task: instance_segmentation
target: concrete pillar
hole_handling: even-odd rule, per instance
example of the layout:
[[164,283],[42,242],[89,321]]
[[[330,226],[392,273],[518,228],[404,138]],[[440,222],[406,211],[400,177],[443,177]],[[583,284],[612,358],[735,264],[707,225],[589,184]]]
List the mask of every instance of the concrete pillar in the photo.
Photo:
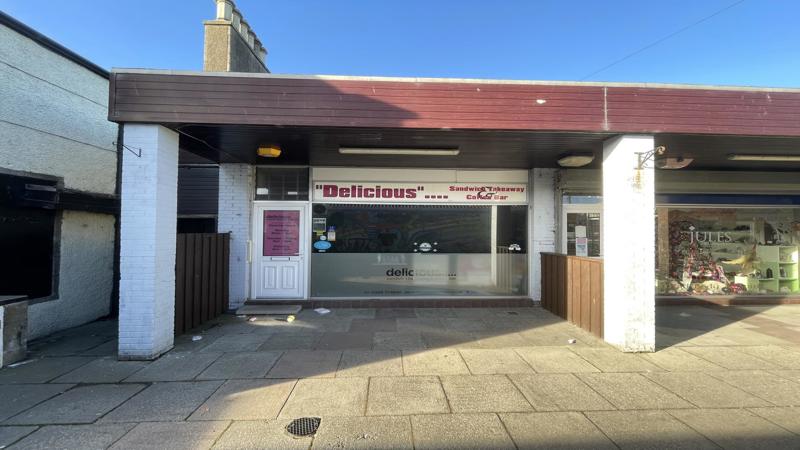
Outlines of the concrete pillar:
[[250,285],[250,265],[248,259],[248,248],[252,235],[251,231],[252,225],[251,215],[253,206],[255,179],[254,167],[247,164],[220,164],[219,176],[218,233],[231,233],[230,250],[229,301],[229,308],[235,309],[242,305],[248,297]]
[[655,210],[654,171],[652,160],[642,170],[637,170],[637,153],[651,152],[654,148],[654,138],[647,135],[625,135],[606,140],[603,147],[603,225],[602,246],[604,250],[604,335],[606,341],[626,352],[649,352],[655,350]]
[[556,217],[556,195],[555,186],[557,169],[541,169],[537,168],[530,171],[530,183],[531,195],[529,209],[529,218],[531,233],[530,258],[530,297],[535,300],[541,300],[541,252],[555,252],[557,222]]
[[126,147],[123,151],[120,232],[120,265],[119,358],[129,360],[152,360],[172,348],[174,326],[176,233],[177,213],[178,134],[162,126],[146,124],[124,124],[124,142]]

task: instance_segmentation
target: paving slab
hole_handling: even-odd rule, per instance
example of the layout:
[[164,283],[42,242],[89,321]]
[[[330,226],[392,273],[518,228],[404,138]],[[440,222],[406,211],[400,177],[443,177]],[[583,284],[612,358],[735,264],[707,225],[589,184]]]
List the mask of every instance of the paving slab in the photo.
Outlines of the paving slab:
[[5,448],[16,442],[36,430],[38,428],[34,426],[0,426],[0,448]]
[[402,449],[414,449],[413,442],[410,417],[331,417],[323,420],[313,442],[313,449],[328,449],[332,448],[343,449],[385,450]]
[[299,380],[280,413],[281,418],[294,418],[308,416],[326,417],[331,416],[364,416],[366,405],[368,382],[368,378],[318,378]]
[[434,349],[436,350],[414,351],[402,351],[403,367],[405,375],[440,375],[463,374],[469,374],[469,371],[458,350],[454,349]]
[[747,410],[727,409],[701,409],[699,410],[674,410],[669,413],[722,447],[728,449],[748,449],[761,448],[765,449],[800,448],[800,437]]
[[300,378],[323,377],[334,377],[343,353],[339,351],[331,351],[291,350],[283,353],[283,354],[267,374],[266,378]]
[[722,368],[708,361],[676,347],[672,348],[663,349],[653,353],[644,353],[639,356],[667,371],[680,372],[689,372],[702,371],[721,370]]
[[195,378],[199,380],[213,380],[255,378],[263,378],[283,353],[280,351],[261,351],[257,352],[249,352],[225,353]]
[[40,346],[38,342],[34,344],[33,352],[43,356],[69,356],[78,355],[83,352],[99,346],[112,340],[112,337],[103,335],[92,335],[82,335],[68,336],[46,339],[46,344]]
[[124,380],[126,382],[145,382],[168,381],[187,381],[193,379],[222,355],[218,353],[188,352],[174,353],[170,352]]
[[510,349],[516,347],[523,347],[529,345],[527,341],[518,333],[514,332],[501,333],[493,332],[471,332],[469,341],[457,347],[464,348],[493,349]]
[[747,346],[737,347],[738,350],[766,361],[770,363],[785,369],[800,369],[800,352],[786,347],[772,345],[768,346]]
[[439,450],[465,450],[472,449],[476,450],[495,449],[515,449],[515,446],[496,414],[451,414],[449,415],[418,415],[411,418],[415,449],[420,450],[430,449]]
[[574,373],[599,372],[600,370],[581,357],[567,348],[559,347],[523,347],[514,349],[537,373]]
[[617,448],[593,423],[580,413],[572,412],[554,412],[550,413],[506,413],[500,414],[500,418],[514,441],[518,449],[573,449],[580,448],[603,449],[613,449]]
[[508,376],[533,407],[538,411],[579,411],[602,410],[613,410],[615,407],[573,374],[519,374]]
[[217,450],[309,450],[313,437],[296,437],[288,433],[285,429],[291,420],[285,419],[276,420],[240,421],[233,422],[217,441],[213,448]]
[[773,423],[782,427],[800,436],[800,407],[771,407],[769,408],[751,408],[748,410],[754,413]]
[[120,361],[113,357],[102,357],[88,363],[53,380],[54,383],[114,383],[119,382],[135,373],[151,363],[143,361]]
[[38,450],[57,449],[105,450],[133,428],[135,424],[105,424],[99,425],[93,424],[91,425],[71,425],[67,426],[61,425],[42,427],[15,444],[14,449]]
[[259,351],[298,350],[311,350],[315,348],[322,336],[322,332],[302,332],[300,333],[278,333],[271,336],[261,345],[258,348]]
[[684,350],[726,369],[733,370],[779,369],[779,367],[764,360],[738,350],[732,347],[726,347],[714,346],[712,347],[683,347]]
[[415,333],[434,332],[440,332],[443,330],[444,326],[441,320],[441,316],[434,317],[408,318],[400,318],[396,319],[397,327],[397,332],[411,332]]
[[415,308],[416,317],[423,318],[438,318],[455,317],[455,313],[453,312],[452,308],[443,308],[430,307],[426,308]]
[[460,352],[469,369],[472,374],[502,374],[525,373],[534,373],[533,369],[512,349],[461,349]]
[[379,308],[374,310],[375,312],[374,317],[377,319],[387,318],[391,319],[404,318],[414,318],[418,317],[418,316],[414,308]]
[[250,333],[245,335],[235,334],[222,336],[206,347],[200,350],[202,352],[213,352],[217,353],[232,352],[248,352],[257,351],[270,337],[270,335]]
[[710,375],[730,385],[735,386],[740,389],[767,401],[774,405],[783,406],[800,406],[800,383],[791,380],[780,376],[763,371],[722,371],[718,372],[711,372]]
[[713,449],[718,448],[714,443],[685,424],[663,411],[610,411],[606,412],[587,412],[586,416],[613,441],[622,449],[642,450],[647,449],[672,449],[676,450]]
[[82,356],[102,356],[115,357],[118,353],[118,345],[117,341],[116,336],[113,336],[113,339],[107,341],[99,346],[93,347],[84,351],[79,354]]
[[400,351],[393,350],[383,351],[371,351],[345,350],[343,354],[338,369],[336,373],[336,377],[357,377],[380,376],[403,376],[403,371],[402,360]]
[[434,349],[461,348],[481,348],[481,344],[478,343],[476,337],[473,333],[461,331],[451,331],[443,329],[439,329],[434,331],[425,331],[421,332],[423,340],[427,348]]
[[522,394],[505,375],[457,375],[455,376],[442,376],[441,379],[443,387],[452,411],[456,413],[501,412],[518,412],[533,411],[532,407]]
[[356,318],[351,321],[349,331],[352,332],[366,332],[370,333],[379,332],[397,332],[397,324],[395,318],[386,318],[364,319]]
[[619,409],[657,409],[680,408],[689,408],[693,406],[679,397],[638,373],[589,373],[585,374],[576,374],[579,378]]
[[446,330],[465,332],[479,332],[488,330],[487,324],[480,318],[443,318],[440,319]]
[[195,450],[211,448],[215,441],[226,429],[231,422],[225,421],[215,422],[163,422],[141,423],[137,425],[110,448],[114,450],[126,450],[130,449],[145,450],[149,449],[156,450]]
[[373,340],[373,348],[376,350],[417,350],[425,348],[421,334],[412,332],[375,332]]
[[320,350],[345,350],[349,349],[368,350],[372,349],[372,344],[374,337],[374,332],[350,332],[344,331],[342,332],[327,332],[323,333],[320,339],[317,343],[316,348]]
[[75,386],[72,384],[33,384],[31,385],[0,385],[0,421],[1,422],[13,416],[42,402],[66,391]]
[[191,414],[188,420],[244,420],[275,419],[295,386],[295,380],[277,380],[264,379],[260,380],[228,380]]
[[134,384],[100,384],[80,386],[69,390],[7,420],[6,424],[51,424],[90,423],[95,421],[143,389],[144,385]]
[[158,421],[179,421],[184,420],[204,402],[222,385],[222,381],[194,381],[192,382],[163,382],[155,383],[143,390],[103,417],[99,422],[135,422]]
[[648,361],[638,354],[630,353],[624,353],[614,348],[575,347],[570,349],[599,369],[604,372],[650,372],[663,371],[663,369]]
[[438,377],[432,376],[418,376],[414,377],[375,377],[370,379],[368,401],[366,415],[400,415],[446,413],[450,412],[447,399]]
[[769,403],[742,390],[723,382],[707,374],[703,373],[662,372],[645,374],[647,378],[653,381],[684,399],[701,408],[736,408],[769,406]]
[[6,367],[0,370],[0,384],[20,384],[45,383],[94,360],[94,357],[51,357],[38,359],[13,367]]

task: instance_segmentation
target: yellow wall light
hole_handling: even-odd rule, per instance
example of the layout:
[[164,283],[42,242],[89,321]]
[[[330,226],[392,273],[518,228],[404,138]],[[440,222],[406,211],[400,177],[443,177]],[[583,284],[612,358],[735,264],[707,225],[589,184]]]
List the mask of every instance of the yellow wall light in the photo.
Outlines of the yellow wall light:
[[282,151],[279,145],[269,145],[267,146],[262,146],[258,148],[257,152],[258,156],[263,157],[272,158],[276,158],[280,156]]

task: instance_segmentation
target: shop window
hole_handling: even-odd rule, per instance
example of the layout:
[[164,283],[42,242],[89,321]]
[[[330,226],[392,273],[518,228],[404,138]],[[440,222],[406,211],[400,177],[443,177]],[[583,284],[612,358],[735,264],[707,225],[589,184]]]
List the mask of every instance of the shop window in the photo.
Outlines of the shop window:
[[800,247],[800,208],[677,208],[659,207],[657,211],[657,290],[660,295],[796,295],[800,293],[798,278],[798,251]]
[[470,296],[525,295],[527,283],[527,206],[379,205],[314,204],[312,210],[312,295],[320,297],[385,296]]
[[55,181],[23,176],[0,174],[0,257],[0,295],[25,295],[33,299],[49,297],[54,294],[54,267],[58,257],[54,252],[57,213],[55,207],[57,196]]
[[255,200],[300,201],[306,201],[309,197],[309,172],[308,168],[267,168],[259,167],[256,172],[256,189]]

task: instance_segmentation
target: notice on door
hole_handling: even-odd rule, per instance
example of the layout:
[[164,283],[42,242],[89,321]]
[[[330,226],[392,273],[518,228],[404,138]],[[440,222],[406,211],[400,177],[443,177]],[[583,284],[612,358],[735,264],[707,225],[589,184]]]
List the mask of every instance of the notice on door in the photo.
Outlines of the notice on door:
[[263,225],[263,256],[294,256],[299,255],[299,250],[300,232],[299,228],[300,222],[300,211],[290,210],[281,211],[279,210],[269,210],[264,212]]

